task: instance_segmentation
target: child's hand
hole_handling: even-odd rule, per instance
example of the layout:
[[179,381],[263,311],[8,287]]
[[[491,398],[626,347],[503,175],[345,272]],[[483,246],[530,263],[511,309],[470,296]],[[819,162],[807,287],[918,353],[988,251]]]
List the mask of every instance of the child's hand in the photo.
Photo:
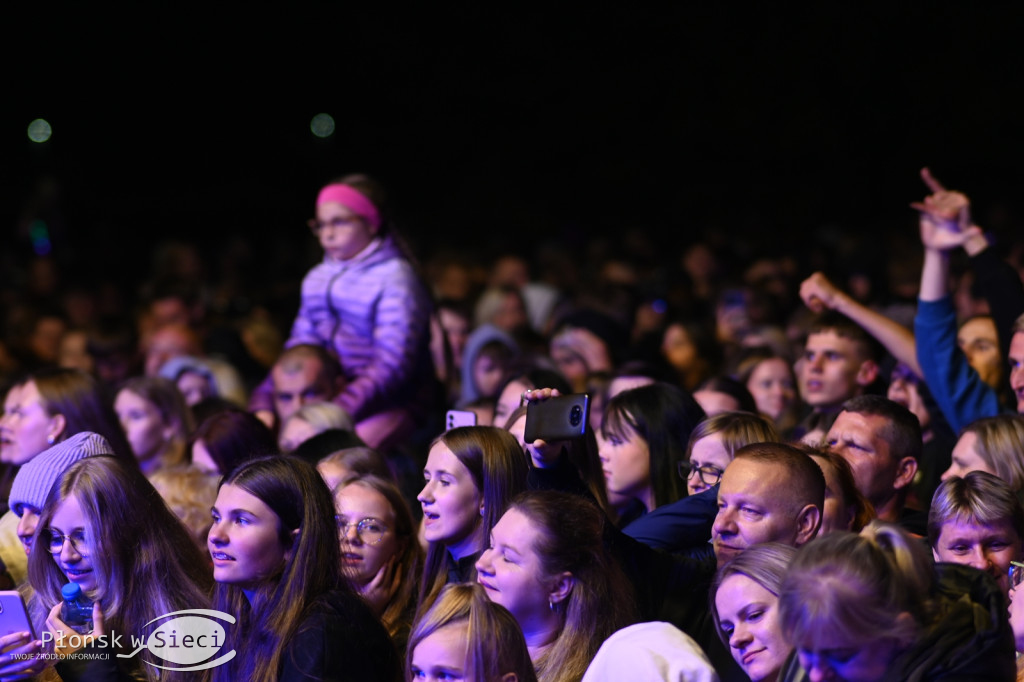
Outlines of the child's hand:
[[[55,645],[54,652],[60,655],[67,655],[78,651],[83,646],[73,647],[68,645],[72,635],[80,635],[60,619],[63,603],[57,603],[51,610],[46,620],[46,627],[53,635]],[[93,629],[90,634],[94,638],[99,638],[105,634],[104,614],[98,601],[93,604]],[[84,638],[80,636],[76,641],[80,641]]]
[[361,595],[371,608],[378,615],[382,613],[390,600],[400,587],[401,577],[397,569],[396,557],[392,555],[380,568],[369,583],[358,588]]

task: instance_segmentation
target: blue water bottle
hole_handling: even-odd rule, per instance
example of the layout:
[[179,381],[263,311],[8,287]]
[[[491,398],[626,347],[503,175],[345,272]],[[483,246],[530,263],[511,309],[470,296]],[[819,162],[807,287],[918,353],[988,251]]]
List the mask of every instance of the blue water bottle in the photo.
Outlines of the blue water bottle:
[[61,590],[64,601],[61,612],[61,620],[79,634],[89,634],[93,629],[92,615],[93,611],[93,603],[83,592],[80,585],[74,582],[69,582],[63,586]]

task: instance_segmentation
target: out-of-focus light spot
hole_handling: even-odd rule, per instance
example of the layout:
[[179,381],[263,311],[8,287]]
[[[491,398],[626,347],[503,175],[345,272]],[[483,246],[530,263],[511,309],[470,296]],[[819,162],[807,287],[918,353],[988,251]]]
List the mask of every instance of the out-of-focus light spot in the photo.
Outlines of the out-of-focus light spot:
[[651,302],[651,307],[654,312],[658,314],[664,314],[667,312],[668,306],[666,301],[662,299],[656,299]]
[[325,138],[331,136],[335,129],[335,121],[329,114],[321,113],[313,117],[311,124],[311,130],[314,135],[320,138]]
[[37,219],[31,223],[29,232],[33,250],[38,255],[46,255],[50,253],[52,248],[47,224],[42,220]]
[[28,136],[31,141],[38,143],[43,143],[50,139],[52,132],[52,127],[45,119],[36,119],[31,122],[28,127]]

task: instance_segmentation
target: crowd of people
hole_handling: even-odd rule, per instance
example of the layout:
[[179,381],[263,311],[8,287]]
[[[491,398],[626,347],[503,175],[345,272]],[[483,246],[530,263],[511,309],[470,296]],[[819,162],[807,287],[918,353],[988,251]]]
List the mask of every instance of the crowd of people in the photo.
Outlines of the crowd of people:
[[[9,331],[2,348],[0,579],[24,598],[32,630],[0,635],[0,679],[82,679],[599,681],[604,680],[1018,680],[1016,652],[1024,650],[1024,598],[1014,600],[1024,573],[1024,285],[1010,253],[972,220],[969,200],[923,171],[928,196],[915,203],[923,252],[916,295],[882,301],[863,276],[837,285],[818,270],[799,275],[787,258],[756,257],[734,273],[706,242],[689,246],[677,273],[644,259],[609,253],[588,288],[570,285],[569,266],[536,276],[522,255],[505,253],[484,265],[450,255],[420,262],[390,217],[385,190],[366,174],[346,175],[321,187],[309,226],[322,248],[322,261],[306,274],[288,331],[255,312],[238,321],[210,313],[202,284],[182,273],[143,286],[134,316],[101,316],[80,289],[54,307],[31,300],[5,303]],[[129,646],[155,631],[163,614],[210,608],[230,616],[221,659],[207,669],[176,667]],[[531,416],[551,399],[586,393],[582,433],[571,438],[526,440]],[[92,640],[75,640],[61,610],[64,584],[77,583],[92,604]],[[125,633],[124,647],[106,646],[109,633]]]

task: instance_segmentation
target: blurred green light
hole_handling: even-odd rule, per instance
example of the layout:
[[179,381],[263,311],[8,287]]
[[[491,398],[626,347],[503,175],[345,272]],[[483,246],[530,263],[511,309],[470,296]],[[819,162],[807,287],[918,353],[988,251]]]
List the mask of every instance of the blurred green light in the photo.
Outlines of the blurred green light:
[[331,136],[335,129],[335,121],[329,114],[321,113],[313,117],[311,124],[311,130],[314,135],[320,138],[325,138]]
[[28,136],[31,141],[38,143],[42,143],[48,141],[52,134],[52,127],[45,119],[35,119],[28,125]]

